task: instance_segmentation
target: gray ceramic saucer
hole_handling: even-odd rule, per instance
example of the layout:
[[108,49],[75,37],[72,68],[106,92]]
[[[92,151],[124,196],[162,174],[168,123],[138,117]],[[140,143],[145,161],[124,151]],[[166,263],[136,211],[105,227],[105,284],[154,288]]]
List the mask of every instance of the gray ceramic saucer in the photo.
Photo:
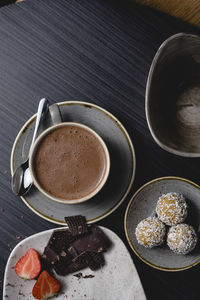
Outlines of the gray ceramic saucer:
[[[126,211],[124,225],[127,239],[132,249],[139,258],[147,264],[155,268],[166,271],[179,271],[187,269],[199,263],[200,263],[200,236],[199,232],[200,228],[200,187],[191,181],[177,177],[162,177],[149,182],[143,186],[135,193],[130,201]],[[161,195],[169,192],[177,192],[184,195],[188,204],[188,218],[183,222],[193,226],[198,234],[198,242],[196,247],[189,255],[178,255],[173,253],[168,247],[165,242],[162,246],[148,249],[138,244],[135,235],[135,230],[138,223],[143,219],[155,215],[155,210],[158,199]]]
[[[110,214],[120,205],[127,195],[132,185],[134,179],[136,166],[134,149],[130,138],[127,132],[120,122],[111,114],[107,111],[100,107],[90,103],[75,101],[60,102],[58,103],[64,121],[77,122],[87,125],[96,131],[104,140],[109,150],[111,161],[111,170],[107,181],[104,187],[96,196],[84,203],[80,204],[69,205],[55,202],[42,195],[34,186],[22,199],[29,208],[41,217],[51,222],[62,225],[65,224],[64,217],[67,216],[81,214],[86,216],[88,223],[96,222]],[[11,175],[16,168],[27,156],[32,138],[36,115],[34,115],[27,121],[18,134],[14,143],[11,155]],[[47,116],[44,126],[44,129],[51,126],[50,116]]]

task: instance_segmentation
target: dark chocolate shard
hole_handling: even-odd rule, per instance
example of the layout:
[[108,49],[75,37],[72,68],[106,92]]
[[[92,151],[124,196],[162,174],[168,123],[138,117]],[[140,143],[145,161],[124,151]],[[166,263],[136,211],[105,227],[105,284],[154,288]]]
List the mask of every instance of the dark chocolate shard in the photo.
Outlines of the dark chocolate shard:
[[[71,264],[72,258],[70,254],[64,251],[63,251],[60,256],[60,258],[54,265],[54,269],[58,275],[60,275],[64,276],[68,274],[69,272],[68,270],[68,266]],[[66,255],[63,254],[66,253]]]
[[72,246],[71,245],[68,249],[68,251],[71,255],[73,258],[77,257],[79,254],[76,249]]
[[106,250],[110,247],[111,243],[107,236],[104,233],[98,226],[93,225],[91,226],[90,226],[88,230],[88,234],[75,240],[72,244],[72,246],[76,249],[79,254],[85,251],[100,252],[102,252]]
[[43,270],[49,271],[47,272],[51,275],[53,275],[52,269],[53,265],[49,262],[48,262],[46,258],[42,256],[40,256],[41,267],[41,271],[37,278],[36,278],[37,280],[39,276]]
[[105,263],[103,253],[105,251],[110,247],[111,243],[109,239],[99,227],[94,225],[87,227],[86,218],[80,215],[72,217],[66,217],[65,219],[67,224],[69,228],[59,229],[54,231],[51,236],[42,256],[43,263],[44,265],[44,269],[50,269],[50,272],[53,268],[57,274],[65,276],[65,275],[79,271],[87,267],[94,271],[102,267]]
[[81,278],[87,279],[90,278],[94,278],[96,276],[92,274],[87,274],[89,275],[85,275]]
[[71,260],[70,262],[63,261],[61,260],[55,264],[54,269],[58,275],[64,276],[70,273],[76,272],[80,270],[81,270],[87,266],[87,265],[80,260],[74,261]]
[[78,262],[74,262],[72,263],[68,266],[67,271],[68,273],[67,274],[76,272],[81,270],[85,268],[85,265],[83,265]]
[[90,269],[94,271],[97,270],[102,267],[105,263],[105,261],[102,253],[90,252],[88,252],[88,254],[90,258],[88,266]]
[[78,236],[86,234],[88,231],[88,229],[85,217],[80,215],[75,216],[65,217],[65,220],[69,228],[70,233],[71,231],[72,236]]
[[82,268],[88,267],[93,271],[98,269],[103,266],[105,262],[102,253],[99,253],[86,251],[84,252],[83,252],[72,260],[73,264],[79,265]]
[[51,249],[57,254],[58,254],[63,250],[70,245],[70,243],[74,241],[74,239],[72,235],[69,231],[68,229],[58,229],[60,230],[55,230],[52,234],[48,243],[47,247]]
[[65,271],[65,275],[67,274],[76,272],[81,270],[87,267],[89,262],[89,258],[87,253],[85,252],[82,253],[73,259],[71,264],[66,267]]
[[49,262],[53,264],[58,260],[59,260],[59,255],[52,249],[48,246],[46,247],[45,247],[42,257],[46,259],[48,263]]
[[73,276],[78,278],[79,279],[83,277],[83,275],[80,271],[79,273],[73,275]]
[[72,261],[74,263],[81,266],[88,267],[90,263],[90,259],[91,261],[89,253],[85,251],[86,252],[83,252],[79,255],[75,257]]

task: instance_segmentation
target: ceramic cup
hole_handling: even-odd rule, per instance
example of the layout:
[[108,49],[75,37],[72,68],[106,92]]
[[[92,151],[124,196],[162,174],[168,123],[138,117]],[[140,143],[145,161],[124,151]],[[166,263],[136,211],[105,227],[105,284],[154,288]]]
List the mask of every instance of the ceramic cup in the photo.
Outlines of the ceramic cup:
[[170,37],[161,44],[153,60],[148,77],[146,91],[146,115],[149,128],[152,135],[157,144],[167,151],[177,155],[192,157],[200,157],[200,68],[200,37],[190,34],[180,33]]
[[[63,123],[58,104],[54,104],[49,107],[49,110],[53,125],[41,133],[37,138],[35,142],[30,151],[29,160],[29,166],[34,185],[35,185],[40,192],[50,199],[54,201],[66,204],[75,204],[80,203],[86,201],[90,199],[100,191],[106,182],[109,175],[110,167],[110,158],[108,150],[106,145],[102,138],[97,134],[94,130],[87,126],[79,123],[71,122],[64,122]],[[63,128],[78,128],[80,131],[87,132],[90,137],[94,140],[98,147],[98,151],[103,152],[102,156],[104,161],[103,169],[101,178],[98,181],[94,188],[85,195],[81,195],[81,190],[80,192],[80,196],[75,195],[67,196],[66,199],[63,195],[62,197],[55,195],[55,193],[51,193],[51,185],[48,190],[48,188],[44,188],[44,186],[39,182],[38,177],[36,170],[37,159],[37,154],[41,148],[41,144],[43,143],[45,138],[53,134],[56,136],[58,129]],[[55,180],[59,186],[59,181],[64,182],[59,179],[55,172]],[[51,163],[51,151],[50,154],[48,153],[49,160],[47,162]],[[71,168],[70,163],[70,159],[68,159],[68,168]],[[67,162],[66,165],[66,170],[63,171],[67,173]],[[84,174],[84,168],[82,167],[83,172]],[[67,154],[71,156],[71,153]],[[87,178],[87,172],[85,178]]]

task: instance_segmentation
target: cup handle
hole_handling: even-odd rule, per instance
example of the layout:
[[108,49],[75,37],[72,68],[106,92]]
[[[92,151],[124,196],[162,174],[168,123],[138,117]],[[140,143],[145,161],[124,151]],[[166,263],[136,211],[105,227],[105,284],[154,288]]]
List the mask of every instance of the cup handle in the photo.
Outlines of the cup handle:
[[54,105],[49,106],[49,110],[53,125],[59,124],[59,123],[63,122],[63,121],[59,107],[57,104],[52,104]]

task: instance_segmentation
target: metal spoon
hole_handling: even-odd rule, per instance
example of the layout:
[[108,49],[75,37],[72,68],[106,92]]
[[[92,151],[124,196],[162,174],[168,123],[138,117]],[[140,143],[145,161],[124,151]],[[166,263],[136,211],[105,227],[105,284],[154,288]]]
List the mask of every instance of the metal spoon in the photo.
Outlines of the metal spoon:
[[[29,158],[27,158],[27,160],[20,165],[15,171],[13,175],[12,180],[11,186],[14,193],[17,195],[21,196],[28,192],[33,183],[29,168]],[[30,148],[31,148],[37,136],[39,129],[40,126],[42,122],[43,121],[49,106],[49,101],[45,98],[44,98],[40,100],[38,107],[37,115],[35,125],[35,127],[31,144]]]

